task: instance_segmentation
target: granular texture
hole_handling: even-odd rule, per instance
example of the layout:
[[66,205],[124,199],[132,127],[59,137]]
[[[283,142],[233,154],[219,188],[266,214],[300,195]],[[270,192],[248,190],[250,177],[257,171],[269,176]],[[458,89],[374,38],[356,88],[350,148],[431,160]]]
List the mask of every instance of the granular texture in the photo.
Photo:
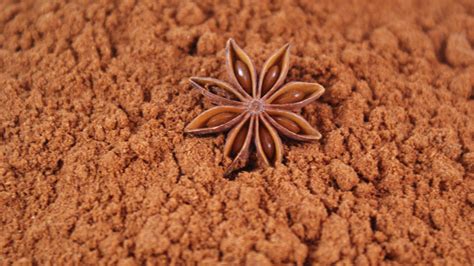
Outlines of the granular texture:
[[[258,265],[281,264],[360,265],[399,264],[474,265],[474,2],[469,0],[401,1],[284,0],[278,1],[133,1],[7,1],[0,4],[0,264],[115,264],[119,265],[217,263]],[[324,135],[320,142],[302,143],[286,141],[285,161],[274,168],[241,170],[233,179],[225,179],[222,152],[225,135],[198,137],[182,134],[185,125],[210,105],[188,82],[189,76],[207,76],[226,80],[224,46],[229,37],[234,38],[260,66],[271,53],[288,41],[292,44],[291,68],[287,79],[321,83],[327,90],[320,100],[304,108],[300,113]]]

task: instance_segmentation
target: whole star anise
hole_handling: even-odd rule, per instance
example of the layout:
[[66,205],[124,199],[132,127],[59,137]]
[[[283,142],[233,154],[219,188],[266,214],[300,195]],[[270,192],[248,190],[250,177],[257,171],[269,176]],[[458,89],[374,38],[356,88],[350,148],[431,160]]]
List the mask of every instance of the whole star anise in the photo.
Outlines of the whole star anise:
[[246,165],[249,159],[252,139],[260,162],[268,166],[282,160],[283,146],[278,133],[292,139],[301,141],[316,140],[321,138],[321,134],[302,117],[294,112],[320,97],[325,90],[319,83],[290,82],[282,86],[289,70],[289,44],[285,45],[272,55],[265,63],[258,79],[255,67],[248,55],[237,45],[237,44],[232,38],[226,44],[226,53],[227,69],[232,85],[212,78],[190,77],[191,84],[213,103],[218,105],[198,115],[185,129],[186,133],[203,134],[223,132],[230,129],[224,148],[224,156],[233,159],[226,171],[226,175],[237,169]]

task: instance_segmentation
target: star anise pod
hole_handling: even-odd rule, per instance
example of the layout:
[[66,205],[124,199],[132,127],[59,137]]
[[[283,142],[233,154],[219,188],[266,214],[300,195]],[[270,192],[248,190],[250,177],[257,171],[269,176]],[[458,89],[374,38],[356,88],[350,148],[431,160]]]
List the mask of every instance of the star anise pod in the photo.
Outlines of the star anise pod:
[[232,162],[226,170],[226,175],[237,169],[245,166],[248,162],[252,143],[256,149],[259,161],[268,166],[272,165],[282,160],[283,146],[279,134],[295,140],[304,141],[321,139],[321,134],[302,117],[294,112],[317,99],[322,95],[325,90],[319,83],[290,82],[282,86],[289,70],[289,43],[277,51],[265,62],[258,78],[255,67],[248,55],[231,38],[226,44],[226,53],[227,69],[232,85],[216,79],[196,77],[190,78],[191,84],[213,103],[217,105],[199,115],[186,127],[185,132],[196,134],[203,134],[223,132],[229,130],[224,148],[224,156],[232,158]]

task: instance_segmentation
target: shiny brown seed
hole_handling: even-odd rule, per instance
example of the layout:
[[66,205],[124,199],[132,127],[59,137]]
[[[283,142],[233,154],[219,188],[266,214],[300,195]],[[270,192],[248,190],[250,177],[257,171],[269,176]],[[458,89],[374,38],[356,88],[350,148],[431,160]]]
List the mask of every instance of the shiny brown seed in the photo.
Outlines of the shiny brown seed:
[[227,112],[222,112],[224,113],[220,113],[212,117],[207,121],[206,126],[209,127],[213,127],[221,125],[229,121],[234,118],[238,115],[237,113]]
[[279,76],[280,72],[280,67],[277,65],[273,65],[275,66],[270,67],[264,78],[262,86],[262,96],[268,91],[270,90],[277,80]]
[[298,124],[293,121],[292,120],[285,117],[280,116],[276,116],[272,118],[278,123],[290,131],[294,133],[296,133],[300,132],[301,129]]
[[244,144],[248,131],[248,125],[246,125],[242,127],[234,140],[234,143],[233,143],[231,152],[232,156],[236,156],[242,148]]
[[251,77],[250,72],[247,66],[241,61],[240,60],[236,60],[234,64],[235,72],[238,81],[245,91],[251,95],[252,93]]
[[283,104],[294,103],[300,101],[304,99],[305,95],[303,92],[299,91],[289,91],[285,93],[277,98],[273,103],[278,104]]
[[268,160],[272,162],[274,154],[275,150],[275,147],[273,139],[271,135],[264,125],[261,125],[259,128],[260,141],[264,152]]

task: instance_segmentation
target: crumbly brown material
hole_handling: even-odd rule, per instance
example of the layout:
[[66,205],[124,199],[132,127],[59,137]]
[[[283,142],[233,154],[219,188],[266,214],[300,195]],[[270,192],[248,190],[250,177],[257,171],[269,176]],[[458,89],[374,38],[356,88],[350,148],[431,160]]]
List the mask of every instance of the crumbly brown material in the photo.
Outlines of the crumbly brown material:
[[[131,1],[99,1],[62,3],[53,1],[2,1],[0,9],[0,264],[26,264],[65,263],[139,265],[145,263],[223,262],[256,265],[283,264],[355,264],[359,265],[427,263],[465,265],[473,264],[474,148],[474,5],[472,1],[435,0],[427,4],[405,1],[359,1],[357,6],[346,1],[264,1],[252,5],[238,1]],[[204,138],[184,135],[183,128],[195,117],[212,105],[187,83],[190,76],[211,76],[226,81],[223,49],[227,39],[232,37],[245,49],[259,68],[273,51],[288,41],[292,43],[291,66],[287,81],[318,82],[327,89],[319,101],[304,107],[301,113],[324,136],[319,143],[288,143],[284,162],[272,168],[240,172],[234,180],[223,178],[222,148],[224,136]]]

